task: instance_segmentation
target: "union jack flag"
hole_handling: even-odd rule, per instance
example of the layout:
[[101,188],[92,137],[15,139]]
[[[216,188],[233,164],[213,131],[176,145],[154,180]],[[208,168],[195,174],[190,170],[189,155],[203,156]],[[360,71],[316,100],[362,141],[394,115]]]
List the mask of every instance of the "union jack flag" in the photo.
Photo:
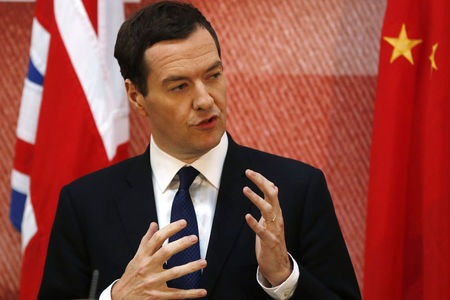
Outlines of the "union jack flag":
[[22,233],[23,260],[21,282],[20,299],[36,299],[40,283],[46,254],[48,241],[61,187],[78,177],[128,157],[129,126],[128,121],[128,107],[119,68],[113,56],[113,49],[117,31],[124,18],[123,0],[37,0],[35,6],[35,16],[33,23],[28,73],[24,85],[17,127],[17,137],[15,159],[11,177],[12,195],[10,217],[14,227]]

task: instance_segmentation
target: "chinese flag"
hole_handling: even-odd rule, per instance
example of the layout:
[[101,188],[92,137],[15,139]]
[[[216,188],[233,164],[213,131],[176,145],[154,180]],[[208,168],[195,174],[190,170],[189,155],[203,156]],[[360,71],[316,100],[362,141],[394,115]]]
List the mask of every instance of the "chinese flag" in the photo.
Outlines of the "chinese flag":
[[389,0],[382,31],[378,81],[375,109],[369,184],[364,285],[364,300],[394,299],[423,300],[450,299],[450,209],[449,205],[450,199],[450,0]]

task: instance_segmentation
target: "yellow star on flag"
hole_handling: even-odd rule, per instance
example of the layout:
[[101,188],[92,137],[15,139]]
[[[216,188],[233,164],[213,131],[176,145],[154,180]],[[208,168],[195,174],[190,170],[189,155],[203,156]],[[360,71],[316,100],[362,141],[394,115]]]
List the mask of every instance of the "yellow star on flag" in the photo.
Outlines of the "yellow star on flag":
[[431,63],[431,69],[438,70],[438,68],[435,61],[435,55],[438,45],[438,43],[435,43],[432,47],[432,53],[430,54],[429,59]]
[[393,63],[398,57],[402,56],[406,58],[412,65],[414,64],[411,49],[423,41],[419,39],[408,39],[406,28],[405,24],[403,24],[399,35],[397,38],[391,37],[384,37],[382,38],[394,47],[391,58],[389,63]]

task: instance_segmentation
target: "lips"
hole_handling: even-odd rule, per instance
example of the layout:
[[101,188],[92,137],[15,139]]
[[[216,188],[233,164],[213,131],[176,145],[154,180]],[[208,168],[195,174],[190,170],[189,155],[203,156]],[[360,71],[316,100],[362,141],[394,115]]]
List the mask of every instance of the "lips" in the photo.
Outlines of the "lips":
[[203,130],[206,130],[214,128],[217,122],[218,118],[218,116],[215,116],[215,115],[203,120],[195,126]]

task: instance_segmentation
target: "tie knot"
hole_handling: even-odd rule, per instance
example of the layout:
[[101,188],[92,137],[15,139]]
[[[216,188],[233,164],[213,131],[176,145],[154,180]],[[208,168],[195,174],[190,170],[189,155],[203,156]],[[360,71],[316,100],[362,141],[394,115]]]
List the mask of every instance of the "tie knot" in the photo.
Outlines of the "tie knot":
[[190,186],[196,177],[199,173],[199,171],[194,168],[190,166],[189,167],[185,167],[181,168],[178,172],[180,183],[179,189],[183,189],[188,190]]

